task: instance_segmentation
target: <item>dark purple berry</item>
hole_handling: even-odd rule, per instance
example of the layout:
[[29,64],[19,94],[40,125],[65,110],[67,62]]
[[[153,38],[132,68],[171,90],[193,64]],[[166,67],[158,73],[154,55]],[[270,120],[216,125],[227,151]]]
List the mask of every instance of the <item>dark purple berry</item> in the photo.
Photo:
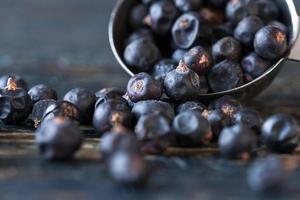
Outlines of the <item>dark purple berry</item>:
[[36,142],[39,148],[41,154],[45,159],[50,160],[65,160],[71,158],[74,154],[80,147],[83,139],[78,123],[67,118],[60,117],[56,117],[44,123],[42,123],[41,127],[37,130],[36,135]]
[[209,105],[209,109],[214,110],[212,109],[216,109],[222,111],[223,113],[231,118],[238,112],[242,109],[242,107],[241,103],[234,98],[228,95],[226,95],[216,100]]
[[177,19],[172,28],[172,36],[173,40],[179,49],[180,48],[187,49],[192,47],[194,44],[200,40],[206,40],[211,37],[212,31],[212,29],[208,22],[201,18],[199,14],[191,12],[192,13],[186,13],[182,15]]
[[232,37],[226,37],[221,39],[214,44],[212,48],[212,54],[215,61],[215,62],[219,62],[226,59],[229,60],[235,61],[239,61],[239,60],[241,56],[242,48],[240,42],[235,39]]
[[222,130],[226,127],[232,125],[232,122],[230,117],[226,115],[220,110],[216,109],[217,110],[208,111],[210,110],[205,110],[202,112],[202,116],[206,118],[210,124],[213,135],[213,142],[218,141],[219,136]]
[[176,68],[177,64],[174,60],[168,59],[164,59],[162,60],[161,60],[157,63],[154,66],[151,72],[151,74],[153,78],[162,82],[163,82],[167,74],[168,73]]
[[244,45],[248,47],[253,47],[253,43],[255,35],[259,29],[261,29],[263,26],[264,25],[262,21],[259,17],[255,16],[249,16],[240,21],[235,29],[234,33],[234,37],[238,40]]
[[254,43],[255,52],[262,57],[266,59],[273,60],[279,58],[285,54],[288,48],[287,36],[285,32],[278,28],[277,27],[268,25],[262,28],[257,32],[255,36]]
[[130,79],[127,86],[127,93],[131,101],[135,102],[143,100],[147,100],[154,99],[158,100],[161,96],[163,91],[162,83],[159,81],[152,78],[149,74],[142,72],[137,74],[130,78]]
[[96,98],[97,100],[102,99],[106,100],[113,99],[118,99],[122,98],[122,97],[124,94],[125,93],[121,90],[117,88],[104,88],[100,90],[95,93]]
[[56,102],[48,106],[44,113],[43,117],[42,118],[42,123],[43,123],[56,117],[65,117],[69,118],[73,120],[79,120],[79,111],[77,107],[74,104],[67,101],[56,101]]
[[168,120],[164,117],[160,115],[156,114],[151,114],[149,115],[145,115],[139,118],[139,119],[135,127],[135,132],[137,137],[142,143],[141,149],[143,153],[148,154],[158,154],[162,153],[172,144],[173,140],[173,136],[171,128]]
[[211,56],[207,50],[200,46],[196,46],[191,49],[185,54],[183,58],[183,62],[192,70],[198,74],[199,76],[206,75],[209,70],[211,69],[213,61]]
[[273,155],[272,155],[265,158],[260,158],[255,161],[250,167],[248,171],[248,177],[247,175],[248,184],[251,189],[256,192],[278,192],[283,184],[285,178],[287,174],[284,168],[283,162],[277,157]]
[[227,60],[225,60],[215,65],[211,70],[208,75],[208,81],[211,88],[213,92],[220,92],[232,89],[240,86],[244,83],[242,70],[239,64],[233,61]]
[[264,123],[261,130],[263,139],[268,148],[272,151],[280,153],[291,153],[295,150],[298,145],[300,138],[300,131],[296,121],[291,117],[287,115],[283,114],[277,114],[268,118]]
[[27,118],[31,111],[32,107],[32,102],[26,90],[19,88],[15,81],[11,78],[9,78],[7,82],[7,86],[4,88],[0,89],[0,120],[5,124],[19,124],[25,120]]
[[43,84],[39,84],[31,88],[28,92],[28,93],[30,96],[33,103],[34,104],[39,101],[41,100],[45,100],[50,99],[57,100],[57,95],[56,91],[48,86]]
[[173,23],[178,15],[179,14],[177,9],[171,0],[165,0],[163,1],[158,1],[151,4],[149,12],[149,22],[147,21],[147,17],[145,20],[146,24],[150,25],[151,29],[158,35],[163,36],[169,35],[171,32],[171,30]]
[[176,134],[176,139],[177,143],[179,146],[188,147],[196,147],[201,146],[206,142],[211,140],[213,135],[212,134],[210,126],[208,121],[201,114],[201,113],[194,111],[187,111],[182,113],[181,113],[176,116],[173,122],[173,128]]
[[260,56],[253,52],[243,58],[241,63],[243,71],[253,79],[254,79],[264,74],[271,65],[271,63],[270,61],[260,57]]
[[179,113],[185,112],[188,111],[196,111],[200,113],[202,113],[206,108],[206,106],[202,103],[199,101],[187,101],[183,103],[182,103],[177,106],[176,112]]
[[233,119],[234,123],[240,123],[244,124],[248,126],[258,133],[260,132],[261,128],[261,127],[263,120],[260,114],[256,110],[249,108],[244,108],[242,109],[234,115]]
[[51,99],[46,99],[48,100],[41,100],[37,102],[33,105],[33,107],[31,115],[31,119],[33,120],[35,128],[39,127],[45,112],[49,106],[55,104],[55,100]]
[[139,118],[142,116],[152,114],[157,114],[163,116],[170,121],[172,121],[174,117],[174,110],[172,106],[169,103],[161,101],[153,100],[145,100],[147,101],[142,101],[135,103],[132,109],[132,113],[137,117],[135,118]]
[[100,148],[100,152],[102,156],[104,159],[108,159],[114,153],[118,151],[121,151],[134,153],[139,151],[140,149],[140,144],[135,135],[135,133],[121,126],[115,126],[111,131],[107,132],[101,137]]
[[95,94],[84,88],[75,88],[66,93],[63,99],[66,101],[70,102],[76,106],[78,108],[79,112],[79,121],[83,124],[87,124],[91,123],[93,115],[95,102],[96,102],[96,99]]
[[124,57],[126,64],[127,64],[134,69],[140,71],[147,71],[152,68],[155,63],[157,62],[160,57],[160,53],[158,48],[157,47],[152,41],[145,39],[138,39],[136,40],[135,40],[126,47],[124,53]]
[[174,100],[179,101],[181,101],[193,99],[197,97],[201,88],[200,85],[200,79],[198,75],[187,67],[183,62],[180,62],[179,66],[174,70],[168,73],[164,81],[164,86],[167,96]]
[[257,137],[255,133],[251,128],[246,125],[242,124],[238,124],[231,127],[227,127],[223,129],[221,133],[219,138],[219,142],[218,142],[221,155],[227,158],[234,159],[239,159],[248,160],[254,152],[254,151],[257,146]]
[[117,125],[119,125],[123,126],[127,128],[131,128],[132,124],[132,116],[130,112],[130,109],[127,104],[124,104],[124,102],[120,100],[107,100],[98,105],[95,110],[93,118],[93,125],[98,132],[100,133],[104,133],[108,131],[112,128]]

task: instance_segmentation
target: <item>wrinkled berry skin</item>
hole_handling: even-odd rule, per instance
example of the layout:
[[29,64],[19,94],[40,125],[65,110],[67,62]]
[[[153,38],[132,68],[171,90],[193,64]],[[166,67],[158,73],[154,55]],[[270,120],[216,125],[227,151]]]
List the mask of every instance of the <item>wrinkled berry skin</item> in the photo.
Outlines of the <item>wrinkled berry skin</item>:
[[215,65],[211,70],[208,75],[208,81],[211,88],[213,92],[220,92],[232,89],[240,86],[244,83],[242,70],[239,64],[233,61],[227,60],[225,60]]
[[134,29],[143,28],[141,27],[145,26],[143,20],[148,14],[148,7],[142,4],[137,4],[139,5],[134,6],[131,11],[130,13],[129,22],[132,28]]
[[212,48],[212,53],[213,57],[216,62],[219,62],[226,59],[228,60],[237,61],[240,59],[241,55],[242,48],[240,42],[235,39],[236,38],[230,37],[226,37],[221,39],[214,44]]
[[198,11],[202,5],[203,4],[203,0],[174,0],[174,3],[178,9],[182,12],[194,11]]
[[23,89],[27,91],[28,91],[28,83],[21,77],[17,75],[5,75],[0,77],[0,88],[5,88],[7,84],[9,78],[12,78],[15,83],[16,83],[18,87]]
[[124,104],[124,102],[120,100],[107,100],[98,105],[95,110],[93,118],[93,125],[98,132],[100,133],[104,133],[108,131],[113,127],[117,125],[121,125],[127,128],[131,128],[132,122],[132,116],[130,112],[130,109],[127,104]]
[[187,101],[183,103],[182,103],[177,106],[176,111],[177,113],[181,113],[187,111],[192,111],[190,110],[196,111],[200,113],[201,113],[205,110],[206,106],[202,103],[198,101]]
[[158,1],[154,3],[150,6],[149,14],[151,22],[150,23],[151,28],[156,34],[161,36],[165,36],[170,34],[173,23],[178,15],[179,14],[177,9],[171,0],[165,0],[163,1]]
[[167,96],[176,101],[182,101],[196,98],[199,93],[200,89],[200,79],[198,75],[187,67],[184,63],[181,62],[178,67],[174,70],[168,73],[164,81],[164,86]]
[[271,151],[279,153],[291,153],[297,148],[299,141],[300,133],[299,128],[295,120],[291,117],[287,115],[283,114],[278,114],[270,117],[265,121],[262,127],[261,131],[263,139],[264,142]]
[[183,62],[192,70],[198,74],[199,76],[206,75],[209,70],[211,69],[213,61],[212,62],[212,58],[208,51],[206,51],[203,47],[199,46],[196,46],[191,49],[185,54],[183,58]]
[[177,19],[172,28],[172,36],[173,40],[177,46],[179,48],[186,49],[191,48],[194,44],[200,40],[204,40],[211,37],[212,29],[210,26],[206,21],[202,19],[198,13],[190,12],[182,15]]
[[139,39],[135,40],[126,47],[124,53],[124,57],[126,64],[127,64],[135,70],[144,72],[147,71],[152,68],[155,63],[159,60],[160,56],[160,52],[156,45],[151,41],[146,39]]
[[52,119],[55,117],[65,117],[69,118],[73,120],[79,120],[79,111],[77,107],[73,104],[67,101],[57,101],[53,104],[49,105],[45,111],[43,116],[42,119],[42,123],[44,123],[44,122]]
[[240,102],[234,98],[228,95],[226,95],[218,99],[213,102],[210,103],[209,108],[209,109],[213,110],[214,109],[222,111],[223,113],[231,118],[233,118],[234,115],[242,109],[242,106]]
[[33,120],[35,128],[37,128],[40,124],[44,115],[45,112],[49,106],[54,104],[55,102],[56,101],[52,99],[49,99],[45,100],[41,100],[37,102],[33,105],[33,107],[31,115],[31,119]]
[[267,23],[268,22],[273,20],[277,20],[279,16],[280,10],[279,12],[279,8],[273,0],[256,0],[255,3],[258,7],[259,12],[258,15],[262,20]]
[[48,86],[43,84],[39,84],[31,88],[28,92],[28,93],[30,96],[33,103],[34,104],[39,101],[42,100],[50,99],[57,100],[57,95],[56,91]]
[[240,41],[240,43],[246,46],[251,48],[253,45],[254,38],[257,31],[261,29],[263,26],[264,25],[262,21],[259,17],[255,16],[249,16],[240,21],[235,29],[234,33],[234,37],[238,40]]
[[255,52],[262,57],[266,59],[273,60],[279,58],[285,54],[288,48],[287,36],[285,32],[278,28],[277,27],[268,25],[262,28],[257,32],[255,36],[254,43]]
[[132,109],[132,113],[134,114],[137,119],[143,116],[151,114],[157,114],[163,116],[171,122],[173,119],[175,114],[174,111],[173,107],[168,103],[166,102],[154,100],[145,100],[147,101],[142,101],[135,103]]
[[263,120],[258,111],[255,110],[250,108],[244,108],[242,109],[234,115],[234,123],[240,123],[244,124],[248,126],[258,133],[260,132],[262,123],[263,123]]
[[101,99],[104,100],[114,99],[118,99],[122,98],[122,97],[124,94],[125,93],[121,90],[117,88],[104,88],[100,90],[95,93],[95,95],[97,100]]
[[221,133],[218,142],[221,155],[227,158],[232,159],[243,159],[247,160],[250,158],[254,151],[257,146],[257,138],[255,132],[250,128],[246,125],[242,124],[238,124],[231,127],[224,128]]
[[243,71],[253,79],[259,77],[264,74],[271,65],[271,62],[268,60],[264,59],[258,55],[256,53],[252,52],[242,59],[241,63]]
[[211,140],[212,138],[212,134],[211,129],[209,123],[201,114],[201,113],[194,111],[188,111],[181,113],[176,116],[173,122],[173,128],[176,134],[176,137],[177,145],[184,147],[196,147],[203,146],[204,143]]
[[91,123],[93,115],[95,102],[96,102],[96,98],[94,94],[88,90],[84,88],[75,88],[66,93],[63,99],[73,104],[78,108],[79,112],[79,121],[83,124],[87,124]]
[[255,1],[251,0],[230,0],[227,4],[225,12],[226,12],[226,16],[228,20],[234,23],[236,23],[243,19],[244,17],[254,15],[252,16],[257,16],[259,13],[259,9],[257,4],[255,4]]
[[32,106],[32,102],[30,98],[30,97],[25,90],[20,88],[15,88],[17,89],[0,89],[0,120],[5,124],[19,124],[21,123],[27,118],[31,111]]
[[135,135],[135,133],[121,126],[116,126],[110,131],[105,133],[101,138],[100,145],[99,144],[100,150],[100,152],[103,158],[106,160],[116,152],[121,151],[133,153],[139,152],[140,148],[140,144]]
[[143,28],[139,29],[131,34],[125,42],[125,44],[126,46],[136,40],[140,39],[144,39],[148,40],[152,42],[154,41],[154,37],[152,31],[150,29],[146,28]]
[[143,185],[147,179],[149,172],[149,170],[143,158],[140,154],[130,153],[123,151],[118,151],[113,154],[109,160],[108,165],[109,170],[112,177],[115,181],[123,185],[138,186]]
[[140,117],[135,127],[135,132],[137,137],[142,143],[142,152],[146,154],[159,154],[165,151],[172,143],[173,136],[169,122],[165,117],[155,114],[149,114],[151,115],[147,115]]
[[280,190],[282,185],[283,185],[286,174],[282,161],[277,157],[273,155],[272,155],[265,158],[261,158],[256,160],[250,167],[248,170],[247,181],[248,179],[248,184],[250,188],[251,189],[256,192],[278,192],[278,190]]
[[45,159],[50,160],[63,160],[70,159],[74,154],[80,147],[83,141],[83,137],[79,127],[78,123],[74,121],[67,118],[57,117],[44,123],[39,128],[36,133],[36,142],[40,151],[40,153]]
[[161,60],[157,63],[154,66],[151,72],[151,76],[156,80],[163,82],[167,74],[168,73],[176,68],[178,63],[175,61],[171,59],[165,59]]
[[130,79],[127,86],[127,93],[131,101],[136,102],[143,100],[156,99],[156,100],[160,99],[161,96],[163,91],[162,83],[159,81],[152,78],[153,77],[148,74],[143,72],[137,74],[130,78]]
[[172,59],[178,63],[182,60],[183,60],[184,55],[187,53],[187,50],[183,49],[176,49],[173,53],[172,55]]

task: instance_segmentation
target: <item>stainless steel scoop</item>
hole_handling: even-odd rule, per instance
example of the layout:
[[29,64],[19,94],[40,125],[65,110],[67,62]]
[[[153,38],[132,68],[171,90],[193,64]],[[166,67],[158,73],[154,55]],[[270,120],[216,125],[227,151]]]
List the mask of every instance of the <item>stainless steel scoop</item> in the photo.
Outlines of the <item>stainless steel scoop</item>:
[[[254,97],[266,88],[273,80],[279,71],[282,65],[281,63],[286,60],[291,60],[300,61],[300,19],[297,13],[295,5],[293,0],[275,0],[281,10],[284,18],[283,20],[288,27],[290,31],[290,49],[289,53],[266,71],[263,75],[252,81],[239,87],[229,90],[215,93],[203,94],[199,94],[199,99],[210,99],[217,98],[224,95],[230,95],[241,99],[245,98]],[[127,19],[132,6],[136,4],[138,0],[119,0],[113,10],[111,16],[109,26],[109,39],[112,50],[117,60],[122,67],[126,72],[132,76],[134,74],[130,69],[125,63],[123,59],[124,42],[129,33],[128,23]]]

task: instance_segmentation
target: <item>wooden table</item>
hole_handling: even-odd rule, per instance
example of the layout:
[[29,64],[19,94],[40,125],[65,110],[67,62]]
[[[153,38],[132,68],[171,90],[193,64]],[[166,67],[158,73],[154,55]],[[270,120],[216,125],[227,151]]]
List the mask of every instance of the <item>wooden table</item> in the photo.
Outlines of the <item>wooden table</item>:
[[[226,161],[218,157],[214,151],[205,150],[192,157],[147,157],[148,162],[155,164],[158,168],[147,187],[143,189],[129,188],[124,188],[116,184],[111,180],[96,148],[98,139],[89,134],[81,150],[74,161],[65,163],[52,163],[44,161],[39,157],[34,144],[34,131],[18,127],[0,127],[0,200],[31,199],[121,199],[126,200],[143,199],[174,200],[181,199],[194,200],[201,199],[205,200],[218,199],[230,200],[241,199],[300,199],[300,170],[296,170],[283,193],[269,196],[254,194],[248,188],[245,180],[247,167],[246,163]],[[0,0],[0,74],[16,73],[21,75],[33,85],[39,83],[46,83],[56,88],[61,96],[71,88],[79,86],[86,87],[94,91],[107,86],[117,86],[121,88],[125,86],[128,76],[117,64],[112,54],[108,43],[107,32],[108,17],[114,1],[83,0],[32,0],[22,1]],[[273,84],[262,95],[245,103],[258,109],[266,116],[273,113],[282,112],[292,114],[299,120],[300,116],[300,64],[289,62],[285,62],[282,71]],[[297,153],[289,158],[300,159]]]

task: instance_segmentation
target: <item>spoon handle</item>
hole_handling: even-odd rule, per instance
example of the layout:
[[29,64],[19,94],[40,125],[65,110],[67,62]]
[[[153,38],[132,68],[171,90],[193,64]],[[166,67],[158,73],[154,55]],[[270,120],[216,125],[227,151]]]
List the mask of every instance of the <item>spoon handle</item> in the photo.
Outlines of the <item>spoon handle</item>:
[[298,35],[296,35],[294,39],[294,43],[290,51],[290,55],[289,53],[288,59],[295,61],[300,61],[300,28],[299,30],[300,24],[300,18],[298,18],[298,27],[297,25],[298,30],[298,32],[297,30]]

